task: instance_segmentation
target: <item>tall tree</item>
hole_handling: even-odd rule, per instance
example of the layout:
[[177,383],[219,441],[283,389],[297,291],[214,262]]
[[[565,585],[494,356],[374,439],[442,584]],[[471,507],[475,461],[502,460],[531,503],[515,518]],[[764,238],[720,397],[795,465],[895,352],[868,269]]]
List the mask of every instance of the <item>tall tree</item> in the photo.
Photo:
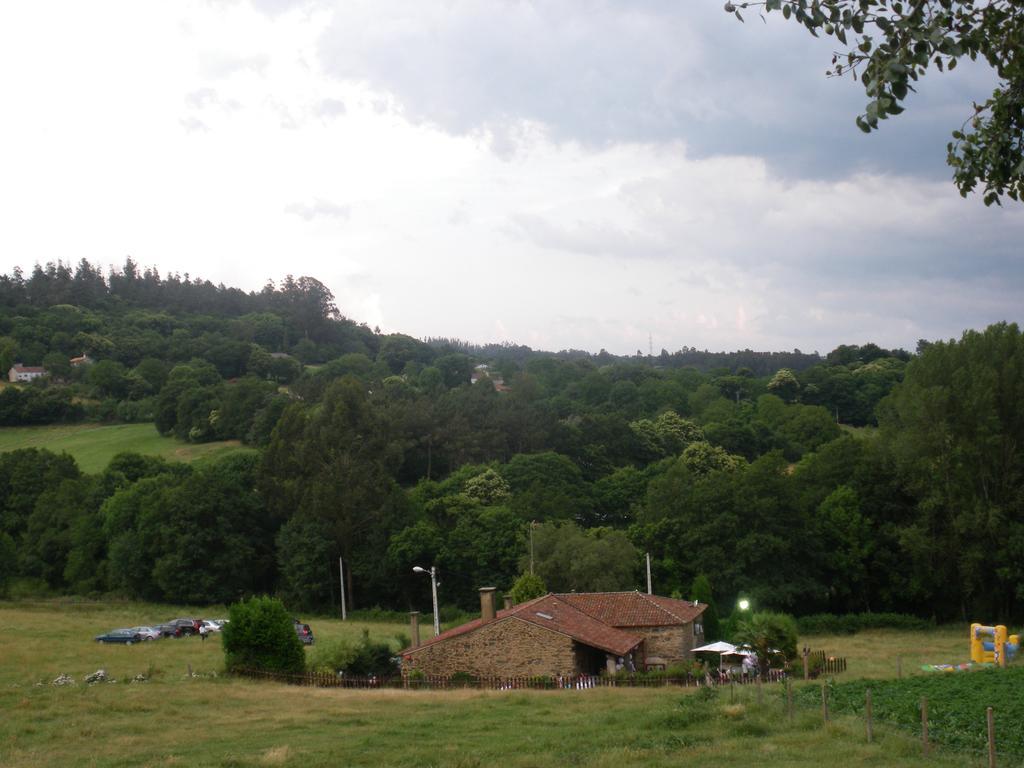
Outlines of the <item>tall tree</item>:
[[950,618],[950,605],[959,601],[960,616],[966,620],[970,611],[982,610],[987,615],[1005,617],[1018,613],[1021,598],[1019,585],[1024,577],[1024,461],[1024,410],[1024,336],[1015,324],[999,323],[981,332],[967,331],[959,341],[932,343],[907,368],[905,379],[880,406],[880,424],[898,470],[909,491],[918,499],[916,519],[902,531],[903,544],[915,565],[920,588],[938,615]]
[[321,523],[331,534],[335,550],[349,562],[347,586],[352,606],[353,569],[369,575],[378,570],[380,556],[386,549],[386,532],[396,529],[392,516],[401,514],[393,473],[401,463],[401,445],[392,442],[383,422],[371,407],[364,387],[355,379],[347,377],[328,386],[322,403],[310,410],[296,404],[285,412],[264,455],[259,483],[272,513],[284,521],[296,514]]

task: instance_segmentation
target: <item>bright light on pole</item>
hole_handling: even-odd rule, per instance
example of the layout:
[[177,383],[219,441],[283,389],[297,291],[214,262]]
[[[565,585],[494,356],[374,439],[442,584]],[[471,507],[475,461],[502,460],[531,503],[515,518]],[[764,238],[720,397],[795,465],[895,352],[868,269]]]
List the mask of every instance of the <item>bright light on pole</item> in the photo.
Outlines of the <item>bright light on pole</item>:
[[739,600],[738,604],[738,608],[742,611],[747,611],[750,607],[750,603],[748,599],[744,598]]
[[435,637],[440,634],[436,575],[436,568],[432,566],[429,571],[419,566],[414,566],[412,570],[416,573],[429,574],[431,579],[433,611]]

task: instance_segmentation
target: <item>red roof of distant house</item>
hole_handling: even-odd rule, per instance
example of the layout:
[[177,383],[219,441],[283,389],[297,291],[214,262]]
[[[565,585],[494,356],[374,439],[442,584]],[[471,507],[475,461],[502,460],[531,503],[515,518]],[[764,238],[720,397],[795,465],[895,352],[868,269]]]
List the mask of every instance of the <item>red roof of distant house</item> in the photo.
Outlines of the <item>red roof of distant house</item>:
[[19,364],[15,364],[13,367],[16,372],[23,373],[46,373],[45,367],[39,366],[26,366]]
[[620,627],[669,626],[690,623],[704,612],[707,605],[633,591],[627,592],[584,593],[563,593],[556,596],[585,613],[611,626]]
[[[634,592],[617,593],[581,593],[549,594],[508,609],[499,610],[492,622],[507,620],[521,620],[566,635],[583,644],[622,656],[641,643],[642,638],[625,631],[620,627],[669,626],[689,623],[706,609],[705,605]],[[486,623],[481,619],[475,619],[423,642],[419,647],[402,650],[404,656],[424,648],[476,630]]]

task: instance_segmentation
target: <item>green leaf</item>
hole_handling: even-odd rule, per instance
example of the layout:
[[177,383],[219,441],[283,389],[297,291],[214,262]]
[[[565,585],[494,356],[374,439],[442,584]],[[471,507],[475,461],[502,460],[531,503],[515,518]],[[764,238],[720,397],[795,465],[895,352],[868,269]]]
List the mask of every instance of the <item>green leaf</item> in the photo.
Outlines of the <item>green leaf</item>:
[[867,133],[871,133],[871,128],[864,120],[861,116],[857,116],[855,121],[857,126],[862,132]]

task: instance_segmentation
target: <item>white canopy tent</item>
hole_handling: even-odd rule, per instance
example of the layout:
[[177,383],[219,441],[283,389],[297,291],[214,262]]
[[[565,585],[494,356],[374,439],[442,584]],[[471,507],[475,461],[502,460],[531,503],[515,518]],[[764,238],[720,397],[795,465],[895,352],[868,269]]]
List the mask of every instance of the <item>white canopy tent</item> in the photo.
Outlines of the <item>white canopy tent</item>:
[[694,653],[701,653],[703,652],[719,654],[719,671],[723,666],[723,657],[726,655],[734,655],[745,656],[750,652],[740,650],[735,646],[729,643],[721,641],[716,642],[692,649]]
[[693,652],[709,652],[723,654],[732,654],[737,651],[737,647],[729,643],[722,641],[717,641],[717,642],[698,647],[693,649]]

